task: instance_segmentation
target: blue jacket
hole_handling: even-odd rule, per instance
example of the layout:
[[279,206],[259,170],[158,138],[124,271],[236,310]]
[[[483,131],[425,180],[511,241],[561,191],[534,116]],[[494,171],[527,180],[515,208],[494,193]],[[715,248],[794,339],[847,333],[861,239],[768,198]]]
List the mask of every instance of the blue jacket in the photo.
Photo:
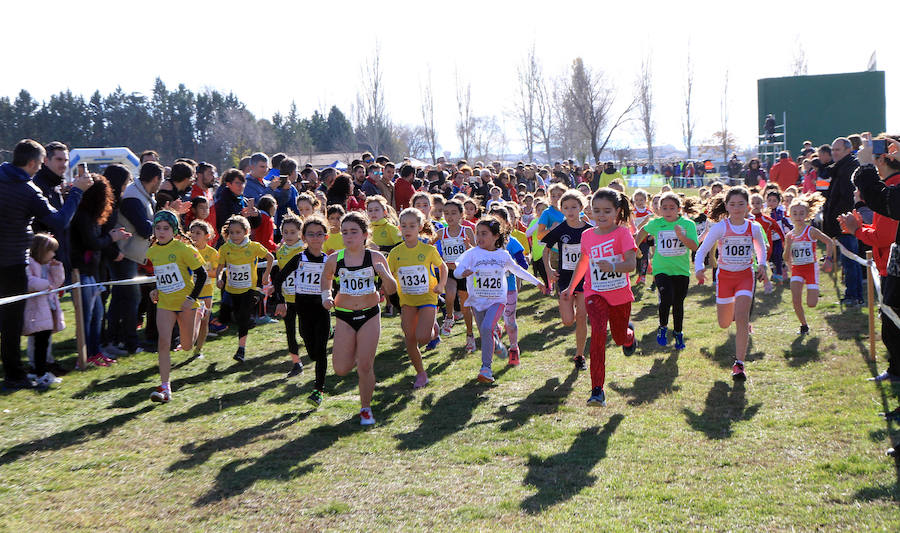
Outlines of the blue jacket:
[[[33,183],[37,186],[53,208],[59,210],[63,204],[63,198],[60,188],[64,178],[56,175],[45,164],[32,178]],[[71,271],[70,250],[70,224],[60,227],[48,227],[36,219],[32,224],[32,229],[35,233],[42,232],[49,232],[57,239],[59,246],[56,256],[63,265],[67,277]]]
[[243,196],[246,198],[251,198],[257,203],[263,195],[272,193],[273,191],[265,182],[261,182],[252,176],[248,175],[246,179],[246,183]]
[[36,219],[46,226],[51,228],[68,226],[82,197],[82,191],[74,187],[59,210],[50,205],[45,197],[24,170],[7,162],[0,165],[0,211],[3,215],[3,224],[0,224],[0,248],[3,252],[0,256],[0,266],[27,265],[28,251],[33,238],[32,222]]

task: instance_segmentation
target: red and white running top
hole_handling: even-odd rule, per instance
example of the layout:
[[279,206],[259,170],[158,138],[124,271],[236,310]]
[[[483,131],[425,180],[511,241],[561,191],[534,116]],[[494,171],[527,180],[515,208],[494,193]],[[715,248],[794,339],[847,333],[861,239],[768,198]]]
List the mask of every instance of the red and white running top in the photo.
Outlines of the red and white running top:
[[[733,226],[727,218],[716,223],[709,228],[707,235],[697,252],[696,257],[705,257],[714,244],[718,244],[718,267],[723,270],[734,272],[745,270],[753,266],[753,256],[755,251],[758,264],[766,265],[767,250],[765,237],[760,226],[745,219],[741,226]],[[695,261],[695,273],[704,270],[704,261]]]
[[806,227],[798,237],[793,233],[797,230],[792,230],[793,240],[791,248],[791,260],[793,265],[804,265],[816,262],[815,240],[810,235],[811,224]]

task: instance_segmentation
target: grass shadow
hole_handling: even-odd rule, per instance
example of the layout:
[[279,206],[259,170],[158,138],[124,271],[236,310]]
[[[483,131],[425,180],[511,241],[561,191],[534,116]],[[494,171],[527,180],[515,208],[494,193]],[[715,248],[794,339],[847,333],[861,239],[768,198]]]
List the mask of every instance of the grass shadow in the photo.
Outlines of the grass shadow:
[[475,409],[486,400],[485,392],[489,389],[484,385],[474,381],[470,381],[444,395],[432,405],[433,394],[429,394],[423,401],[423,405],[427,407],[427,412],[421,417],[419,427],[410,432],[394,435],[400,442],[396,445],[398,450],[416,450],[426,448],[463,429],[472,417]]
[[556,377],[548,379],[543,386],[533,391],[526,397],[515,404],[515,408],[511,410],[505,405],[500,407],[496,415],[507,420],[499,426],[501,431],[512,431],[526,424],[534,416],[540,416],[552,414],[558,411],[559,407],[571,393],[579,373],[574,368],[562,383]]
[[727,439],[733,435],[733,423],[750,420],[756,415],[762,404],[758,403],[749,407],[745,395],[745,389],[744,382],[735,382],[732,387],[722,381],[716,381],[706,397],[704,410],[700,415],[686,408],[682,410],[688,423],[694,430],[703,432],[708,439]]
[[532,456],[527,460],[528,471],[523,481],[523,485],[536,487],[538,492],[521,502],[520,506],[526,513],[533,514],[541,513],[545,509],[568,500],[585,488],[594,485],[598,478],[590,473],[594,468],[606,455],[609,440],[624,418],[623,414],[614,414],[602,428],[598,426],[587,428],[580,432],[567,451],[549,457],[545,460]]
[[[211,382],[220,376],[221,372],[217,368],[217,362],[212,362],[207,365],[206,371],[172,381],[172,391],[176,392],[188,385]],[[147,400],[148,396],[147,390],[142,388],[138,388],[127,393],[110,404],[106,409],[116,409],[133,407]],[[154,365],[151,369],[153,375],[158,375],[158,367]]]
[[798,336],[791,344],[789,349],[784,350],[784,356],[790,367],[799,367],[811,362],[819,360],[819,346],[821,341],[818,337]]
[[663,395],[677,391],[680,387],[674,386],[674,382],[679,374],[678,362],[679,352],[674,352],[665,360],[659,358],[655,359],[653,364],[648,373],[635,379],[633,386],[629,388],[620,387],[616,382],[609,383],[609,387],[621,395],[630,397],[627,404],[635,406],[653,402]]
[[62,449],[84,443],[88,441],[105,437],[113,430],[135,419],[139,416],[152,410],[153,406],[147,405],[140,409],[113,416],[101,421],[84,425],[75,429],[59,432],[47,437],[36,439],[13,446],[0,455],[0,466],[14,462],[21,457],[35,452],[50,451],[58,451]]
[[[735,360],[735,349],[736,334],[733,332],[729,332],[729,337],[726,342],[716,347],[712,353],[707,347],[700,347],[700,354],[715,362],[722,368],[730,368]],[[748,349],[745,362],[750,362],[763,359],[766,353],[759,351],[753,352],[753,337],[751,334],[748,344]]]
[[267,390],[273,388],[283,382],[283,378],[280,377],[252,387],[229,393],[224,394],[210,398],[205,401],[198,403],[192,405],[187,411],[169,416],[165,421],[169,423],[182,422],[199,417],[222,411],[237,406],[251,404],[258,400],[260,395]]

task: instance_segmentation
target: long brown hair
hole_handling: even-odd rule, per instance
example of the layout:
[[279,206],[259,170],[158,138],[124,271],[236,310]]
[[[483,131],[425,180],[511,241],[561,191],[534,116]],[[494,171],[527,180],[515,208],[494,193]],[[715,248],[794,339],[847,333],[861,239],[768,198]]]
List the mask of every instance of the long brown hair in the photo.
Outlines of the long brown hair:
[[108,220],[113,208],[114,198],[112,188],[107,178],[99,174],[91,173],[90,175],[94,182],[83,194],[78,210],[82,211],[89,215],[98,225],[102,225]]

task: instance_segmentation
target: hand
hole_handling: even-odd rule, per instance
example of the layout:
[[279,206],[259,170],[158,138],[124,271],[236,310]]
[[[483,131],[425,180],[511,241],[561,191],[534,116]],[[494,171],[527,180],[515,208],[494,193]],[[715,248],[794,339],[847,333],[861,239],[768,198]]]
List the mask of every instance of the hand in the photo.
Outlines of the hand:
[[275,316],[280,317],[285,317],[286,315],[286,304],[282,303],[281,304],[277,304],[275,312]]
[[434,287],[433,292],[437,294],[442,294],[445,292],[445,288],[443,284],[438,284]]
[[695,276],[699,285],[704,285],[705,283],[705,272],[706,271],[702,270],[695,273]]
[[552,268],[547,271],[548,280],[552,282],[558,282],[559,278],[559,272]]
[[125,256],[124,255],[123,253],[119,252],[115,259],[114,258],[114,262],[119,262],[123,260]]
[[561,299],[565,301],[569,301],[572,297],[571,286],[570,287],[564,290],[560,295]]
[[831,256],[830,255],[826,257],[825,256],[821,270],[825,273],[831,273],[833,269],[833,260]]
[[456,276],[458,278],[464,278],[470,276],[472,273],[472,271],[467,269],[468,270],[465,270],[461,273],[457,273]]
[[375,271],[379,276],[380,277],[387,277],[388,273],[386,267],[383,263],[379,262],[375,262],[373,266]]
[[874,164],[875,158],[871,143],[872,137],[870,132],[861,133],[862,143],[856,155],[860,165],[869,164]]
[[682,226],[678,225],[674,225],[674,231],[676,235],[680,240],[684,240],[686,238],[686,234],[685,230]]
[[110,231],[109,235],[113,242],[117,242],[131,237],[132,235],[131,233],[125,230],[121,227],[117,227]]
[[329,299],[324,300],[322,304],[324,308],[324,309],[329,310],[333,308],[334,306],[334,302],[332,298],[327,298]]
[[184,202],[177,198],[176,200],[169,202],[166,207],[173,210],[178,214],[183,215],[189,212],[191,207],[191,202]]
[[844,214],[838,216],[838,220],[841,226],[843,232],[851,235],[856,233],[860,226],[861,217],[855,209],[853,212]]
[[549,295],[549,288],[542,282],[538,284],[538,288],[542,294],[547,295]]
[[263,291],[266,295],[267,296],[272,296],[274,293],[274,287],[273,285],[264,283]]
[[598,268],[603,272],[613,272],[615,268],[615,265],[609,261],[602,260],[597,262]]
[[62,263],[59,261],[55,259],[51,259],[49,263],[48,263],[50,267],[55,267],[62,266]]
[[456,266],[455,262],[449,262],[447,263],[448,269],[453,270],[455,270]]
[[250,205],[245,207],[241,210],[241,215],[247,217],[255,217],[259,215],[258,209]]
[[81,190],[82,192],[85,191],[93,185],[93,179],[87,174],[79,177],[74,181],[73,186]]
[[149,294],[149,296],[151,300],[154,304],[158,303],[159,298],[158,296],[159,294],[157,289],[153,289]]
[[277,189],[282,183],[282,180],[280,176],[276,176],[278,177],[273,177],[269,182],[269,187],[273,189]]
[[193,308],[195,301],[189,298],[185,298],[185,299],[181,306],[181,311],[189,311]]
[[225,288],[225,280],[223,279],[219,279],[216,284],[219,289],[221,290]]

